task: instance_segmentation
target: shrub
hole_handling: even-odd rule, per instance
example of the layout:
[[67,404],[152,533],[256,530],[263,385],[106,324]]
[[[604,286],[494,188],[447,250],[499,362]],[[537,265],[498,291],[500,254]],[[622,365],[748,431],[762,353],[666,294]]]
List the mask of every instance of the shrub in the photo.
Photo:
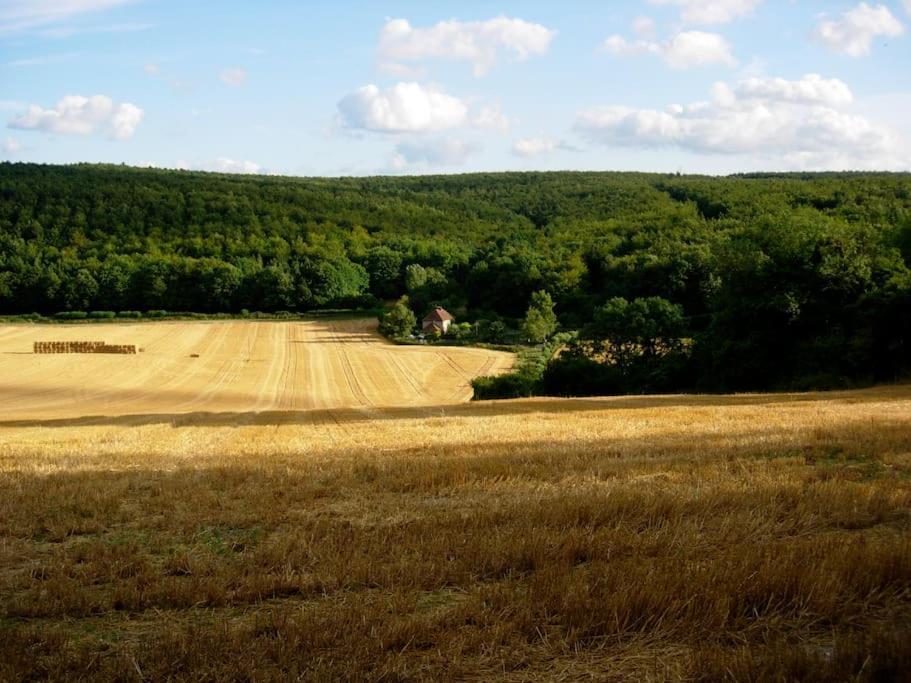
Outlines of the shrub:
[[145,315],[149,318],[163,318],[168,316],[170,314],[164,310],[148,310]]
[[63,312],[58,312],[54,317],[58,319],[65,320],[75,320],[86,319],[89,315],[84,311],[65,311]]
[[88,317],[94,319],[112,319],[116,317],[115,311],[92,311],[88,313]]
[[551,396],[582,396],[613,395],[626,393],[626,384],[618,366],[603,364],[584,356],[575,354],[568,354],[550,362],[543,373],[541,384],[542,393]]
[[403,296],[391,309],[380,317],[379,331],[383,334],[390,337],[404,337],[411,333],[416,326],[417,322],[416,318],[409,306],[409,300],[407,296]]
[[121,311],[117,313],[117,317],[124,318],[141,318],[143,314],[139,311],[127,310],[129,311]]
[[474,390],[474,400],[519,398],[532,396],[535,392],[535,379],[531,375],[519,373],[510,373],[505,375],[476,377],[471,383]]

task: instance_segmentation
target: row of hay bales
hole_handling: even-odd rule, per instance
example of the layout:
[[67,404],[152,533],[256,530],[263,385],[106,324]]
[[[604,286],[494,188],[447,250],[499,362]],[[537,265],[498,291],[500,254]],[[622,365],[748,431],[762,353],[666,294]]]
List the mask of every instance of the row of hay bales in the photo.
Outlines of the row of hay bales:
[[34,353],[39,354],[85,353],[128,354],[137,354],[137,347],[133,345],[110,345],[102,341],[47,341],[39,342],[35,341],[33,349]]

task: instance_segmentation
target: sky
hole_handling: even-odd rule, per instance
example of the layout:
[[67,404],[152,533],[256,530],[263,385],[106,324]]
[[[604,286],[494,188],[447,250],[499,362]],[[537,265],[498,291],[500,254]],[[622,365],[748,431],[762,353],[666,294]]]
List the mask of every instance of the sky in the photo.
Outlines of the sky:
[[217,3],[162,0],[0,0],[0,159],[49,163],[100,162],[229,172],[327,176],[521,170],[620,170],[722,174],[751,171],[852,170],[911,170],[911,0],[620,0],[495,2],[223,0]]

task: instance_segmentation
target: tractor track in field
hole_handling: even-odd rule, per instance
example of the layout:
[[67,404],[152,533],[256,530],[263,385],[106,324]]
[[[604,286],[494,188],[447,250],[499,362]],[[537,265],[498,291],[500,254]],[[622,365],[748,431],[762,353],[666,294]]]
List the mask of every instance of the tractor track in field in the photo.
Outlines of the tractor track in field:
[[[280,427],[308,422],[306,416],[290,413],[309,412],[320,415],[333,437],[355,430],[354,423],[376,418],[384,407],[427,407],[429,416],[445,405],[464,402],[471,396],[465,385],[474,377],[507,365],[504,354],[476,349],[395,348],[376,333],[373,321],[356,320],[340,322],[193,321],[85,324],[79,326],[39,325],[0,327],[0,414],[10,420],[25,419],[56,421],[78,418],[135,420],[138,426],[156,418],[175,425],[204,424],[215,416],[241,424],[272,425],[272,410]],[[32,341],[55,336],[64,339],[99,337],[117,343],[134,343],[146,351],[138,355],[32,354]]]
[[335,351],[339,359],[346,382],[350,392],[362,406],[373,407],[373,403],[364,391],[362,386],[359,381],[352,365],[350,359],[344,349],[344,343],[335,330],[332,330],[332,338],[335,343]]

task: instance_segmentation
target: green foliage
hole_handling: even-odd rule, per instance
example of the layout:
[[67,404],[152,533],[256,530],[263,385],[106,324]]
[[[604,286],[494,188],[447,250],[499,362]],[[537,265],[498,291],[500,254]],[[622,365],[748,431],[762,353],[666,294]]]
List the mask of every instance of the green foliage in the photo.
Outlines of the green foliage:
[[[621,383],[609,369],[600,383],[612,391],[761,389],[859,384],[903,377],[911,370],[911,332],[907,315],[911,283],[911,176],[904,174],[758,174],[720,178],[629,173],[523,173],[329,179],[234,176],[95,165],[49,166],[1,163],[0,171],[0,315],[88,311],[189,311],[211,315],[255,311],[264,316],[289,311],[366,307],[407,294],[418,315],[438,303],[475,325],[475,339],[496,343],[547,339],[554,329],[553,310],[562,329],[583,329],[585,338],[574,352],[606,367],[622,366]],[[571,385],[582,384],[582,362],[563,355],[561,371]],[[554,306],[533,304],[533,294],[547,291]]]
[[382,334],[394,338],[400,338],[405,337],[412,333],[417,325],[417,321],[416,317],[409,306],[409,301],[407,296],[403,296],[398,301],[389,311],[382,315],[380,319],[379,330]]
[[543,343],[557,328],[557,317],[554,311],[554,303],[550,295],[543,290],[532,293],[531,302],[522,325],[522,331],[528,341],[535,343]]
[[628,365],[637,357],[651,358],[672,351],[679,350],[684,330],[683,308],[660,297],[636,298],[631,302],[621,297],[614,297],[596,310],[591,323],[583,328],[582,338],[594,343],[598,352],[607,354],[622,367]]
[[479,338],[483,341],[494,344],[502,344],[508,342],[508,330],[506,324],[499,320],[489,321],[483,320],[478,323],[478,332]]
[[484,376],[476,378],[472,381],[473,395],[474,400],[517,398],[531,396],[541,392],[542,386],[542,379],[554,355],[561,347],[574,341],[575,333],[562,332],[556,335],[547,344],[523,349],[518,355],[518,359],[515,367],[511,372],[496,376]]

